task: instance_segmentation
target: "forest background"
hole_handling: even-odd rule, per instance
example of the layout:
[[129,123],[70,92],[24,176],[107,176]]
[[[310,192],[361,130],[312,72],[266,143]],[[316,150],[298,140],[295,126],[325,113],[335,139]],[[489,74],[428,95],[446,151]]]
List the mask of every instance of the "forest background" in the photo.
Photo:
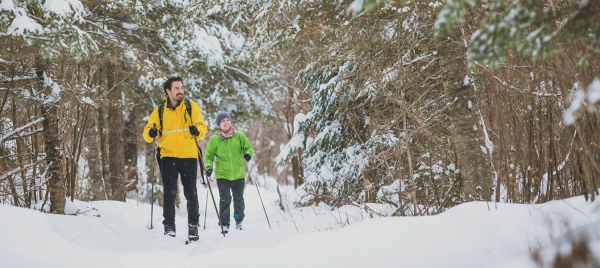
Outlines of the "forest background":
[[160,186],[158,175],[153,173],[153,145],[144,142],[140,134],[152,109],[165,98],[161,85],[169,76],[183,76],[187,97],[200,103],[211,134],[215,130],[214,117],[219,110],[230,111],[234,127],[245,132],[255,148],[257,173],[275,179],[279,185],[293,185],[301,197],[297,206],[322,203],[332,206],[378,202],[395,206],[395,215],[431,215],[467,201],[478,200],[513,203],[536,203],[582,195],[593,199],[600,185],[600,67],[600,1],[513,0],[391,1],[369,0],[341,1],[173,1],[1,0],[0,11],[0,203],[63,214],[66,200],[149,200],[152,179]]

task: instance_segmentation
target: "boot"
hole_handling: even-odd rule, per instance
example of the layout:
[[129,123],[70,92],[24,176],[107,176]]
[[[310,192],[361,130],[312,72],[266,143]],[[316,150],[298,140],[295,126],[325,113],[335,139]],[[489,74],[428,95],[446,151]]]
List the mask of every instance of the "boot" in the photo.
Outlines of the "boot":
[[197,241],[199,240],[198,229],[198,225],[189,225],[188,230],[188,240],[194,242],[192,241]]
[[176,237],[176,232],[174,224],[173,226],[165,225],[164,228],[164,235],[167,235],[171,237]]
[[227,234],[229,230],[229,225],[224,225],[222,226],[223,230],[222,233],[225,234]]
[[236,230],[242,230],[242,222],[236,222]]

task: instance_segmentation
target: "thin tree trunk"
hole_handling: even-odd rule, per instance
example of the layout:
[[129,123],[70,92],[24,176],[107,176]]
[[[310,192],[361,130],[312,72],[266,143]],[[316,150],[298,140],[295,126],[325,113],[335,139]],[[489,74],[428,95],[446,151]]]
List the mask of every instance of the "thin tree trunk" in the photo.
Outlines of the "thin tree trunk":
[[123,130],[123,138],[125,141],[124,149],[125,169],[125,174],[124,178],[126,183],[126,191],[137,191],[138,179],[137,165],[138,153],[138,136],[139,128],[137,127],[138,123],[138,117],[131,113],[127,121],[126,126]]
[[9,176],[6,178],[8,181],[9,185],[13,199],[13,202],[15,206],[20,206],[19,196],[13,179],[13,176]]
[[[38,199],[37,196],[39,196],[40,201],[42,199],[41,192],[41,186],[37,187],[37,181],[38,177],[37,173],[38,169],[36,164],[32,168],[31,183],[30,187],[31,191],[31,198],[33,203],[37,203]],[[32,147],[32,152],[30,156],[30,162],[35,164],[38,160],[38,139],[34,135],[30,136]],[[27,109],[28,114],[28,118],[38,118],[37,107],[35,105],[31,107],[31,111]],[[31,131],[33,131],[37,128],[37,124],[30,127]],[[37,194],[38,190],[40,195]]]
[[300,162],[300,159],[299,152],[295,152],[297,153],[291,158],[293,175],[294,179],[294,188],[298,188],[299,186],[303,184],[303,179],[300,172],[301,172],[302,166]]
[[[91,116],[89,128],[86,143],[88,151],[85,156],[87,161],[89,170],[88,177],[90,181],[90,187],[87,198],[91,200],[98,200],[105,199],[106,197],[102,181],[102,162],[100,149],[99,132],[99,123],[98,125],[99,116]],[[92,115],[96,113],[98,111],[92,111]]]
[[404,170],[402,162],[402,147],[398,148],[398,158],[399,168],[400,166],[398,173],[399,173],[398,178],[399,182],[398,185],[398,207],[400,210],[400,216],[405,216],[405,210],[403,207],[403,197],[404,199],[402,188],[402,184],[404,176]]
[[[3,111],[7,101],[9,93],[10,93],[10,90],[6,90],[6,91],[1,102],[0,107],[0,116]],[[10,89],[12,85],[12,83],[9,83],[8,88]]]
[[528,147],[527,145],[528,151],[528,166],[524,167],[526,176],[525,177],[524,198],[524,202],[527,203],[531,202],[532,198],[531,197],[531,183],[533,176],[534,160],[536,159],[535,152],[534,129],[535,131],[534,120],[535,122],[534,116],[534,112],[530,110],[529,117],[529,122],[528,143]]
[[413,216],[421,213],[417,211],[416,189],[416,185],[414,175],[414,169],[412,163],[412,157],[410,149],[410,141],[409,136],[407,130],[407,113],[408,111],[404,101],[404,92],[403,90],[401,96],[402,100],[404,113],[403,122],[404,134],[407,153],[407,160],[408,162],[411,179],[412,186]]
[[[29,208],[31,204],[31,198],[28,198],[30,194],[28,190],[27,175],[27,170],[25,169],[24,150],[23,138],[21,138],[17,134],[15,140],[16,141],[17,155],[17,159],[21,173],[21,179],[22,187],[24,202],[24,206]],[[16,102],[13,102],[13,119],[15,122],[19,122],[17,112],[17,107]]]
[[108,200],[108,195],[112,195],[109,187],[107,187],[107,182],[110,178],[109,159],[109,154],[107,142],[108,142],[105,125],[106,120],[105,119],[105,108],[99,108],[98,113],[99,132],[100,140],[100,151],[101,151],[100,155],[102,176],[101,180],[103,185],[102,187],[105,195]]
[[77,147],[78,135],[78,127],[80,123],[81,117],[81,108],[78,104],[76,108],[75,119],[75,123],[72,129],[71,148],[69,160],[70,159],[70,163],[67,163],[67,168],[69,176],[68,175],[69,195],[72,202],[75,198],[75,184],[77,173],[77,160],[75,157]]
[[123,125],[124,127],[123,113],[123,109],[120,104],[121,100],[121,91],[119,87],[113,89],[115,78],[113,74],[116,68],[109,68],[106,73],[107,74],[108,90],[112,90],[109,94],[109,137],[108,141],[110,150],[109,154],[110,172],[110,182],[113,200],[125,201],[126,195],[124,169],[124,164],[125,160],[124,156]]
[[84,106],[78,105],[77,110],[77,114],[76,123],[73,129],[73,136],[71,152],[71,162],[69,166],[70,182],[69,184],[70,188],[70,194],[72,202],[77,197],[78,185],[77,181],[78,173],[78,164],[82,148],[83,138],[86,132],[89,119],[89,112],[88,108]]
[[[100,100],[98,111],[98,126],[97,126],[100,144],[100,156],[101,178],[102,188],[104,193],[104,197],[107,201],[109,195],[112,196],[110,192],[110,188],[107,186],[107,182],[110,177],[109,164],[109,159],[108,161],[109,153],[107,143],[106,124],[106,118],[105,120],[106,112],[106,100]],[[102,73],[107,71],[103,68]],[[102,92],[99,92],[99,95],[102,95]]]
[[[57,102],[50,102],[42,104],[42,116],[44,117],[43,126],[43,134],[45,142],[45,147],[47,166],[48,190],[50,194],[50,201],[51,203],[50,212],[54,214],[65,214],[65,201],[66,203],[63,176],[61,169],[61,162],[60,139],[58,125],[59,121],[58,114],[59,107]],[[44,92],[47,96],[51,96],[51,88],[44,84],[44,75],[48,69],[44,59],[36,58],[36,71],[38,79],[39,92]]]
[[[36,184],[37,178],[37,165],[33,165],[32,170],[30,184],[31,194],[29,195],[30,201],[30,202],[37,203],[38,200],[36,192],[37,192],[37,182]],[[37,139],[31,136],[32,146],[31,163],[33,163],[37,162]]]
[[[78,163],[81,156],[81,154],[83,147],[83,141],[85,136],[86,136],[89,123],[90,119],[90,111],[88,107],[84,107],[83,110],[84,115],[78,130],[80,132],[78,136],[77,145],[77,149],[75,157],[76,161],[76,166],[78,169]],[[77,183],[76,186],[78,185]]]
[[552,107],[549,107],[548,112],[548,118],[549,116],[548,125],[550,138],[549,139],[549,161],[547,182],[546,197],[546,201],[552,200],[553,196],[554,180],[553,169],[556,169],[557,176],[560,172],[557,167],[558,162],[556,156],[554,145],[554,130],[552,125],[553,119]]

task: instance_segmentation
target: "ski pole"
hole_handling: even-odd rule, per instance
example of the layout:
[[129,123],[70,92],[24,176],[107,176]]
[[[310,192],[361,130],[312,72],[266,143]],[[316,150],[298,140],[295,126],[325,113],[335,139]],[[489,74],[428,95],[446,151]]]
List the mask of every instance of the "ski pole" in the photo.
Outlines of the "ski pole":
[[206,193],[205,208],[205,214],[204,225],[204,229],[206,229],[206,219],[207,215],[208,199],[208,190]]
[[[150,229],[153,229],[153,212],[154,194],[154,187],[155,173],[154,168],[155,164],[156,144],[154,144],[153,148],[153,152],[152,159],[153,157],[152,166],[152,181],[151,200],[151,224]],[[154,124],[153,129],[156,129],[156,124]]]
[[202,152],[196,140],[195,142],[197,146],[198,154],[198,160],[200,165],[202,182],[204,186],[208,185],[209,190],[214,206],[216,213],[218,219],[219,225],[221,228],[223,236],[225,237],[225,235],[222,224],[221,223],[220,217],[216,204],[212,190],[210,183],[211,182],[206,183],[204,179],[205,171],[204,163],[203,159]]
[[252,170],[252,166],[251,164],[249,168],[250,170],[248,175],[253,182],[256,187],[264,212],[270,229],[272,229],[270,223],[262,198],[260,194],[260,192],[257,184],[255,180],[251,177]]

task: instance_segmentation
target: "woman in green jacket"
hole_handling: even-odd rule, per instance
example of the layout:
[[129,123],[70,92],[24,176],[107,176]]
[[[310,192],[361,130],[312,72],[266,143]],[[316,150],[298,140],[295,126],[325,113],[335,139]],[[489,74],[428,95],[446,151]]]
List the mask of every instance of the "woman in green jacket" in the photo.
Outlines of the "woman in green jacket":
[[243,196],[246,173],[244,168],[243,159],[249,162],[253,155],[253,149],[247,137],[241,132],[234,129],[231,125],[231,117],[227,112],[221,111],[216,118],[216,124],[220,127],[219,131],[215,132],[207,144],[205,160],[208,178],[213,172],[213,168],[219,191],[220,197],[220,220],[223,227],[224,233],[228,233],[230,222],[230,206],[233,193],[234,209],[234,218],[236,222],[236,229],[242,230],[242,222],[244,218],[244,210],[245,206]]

